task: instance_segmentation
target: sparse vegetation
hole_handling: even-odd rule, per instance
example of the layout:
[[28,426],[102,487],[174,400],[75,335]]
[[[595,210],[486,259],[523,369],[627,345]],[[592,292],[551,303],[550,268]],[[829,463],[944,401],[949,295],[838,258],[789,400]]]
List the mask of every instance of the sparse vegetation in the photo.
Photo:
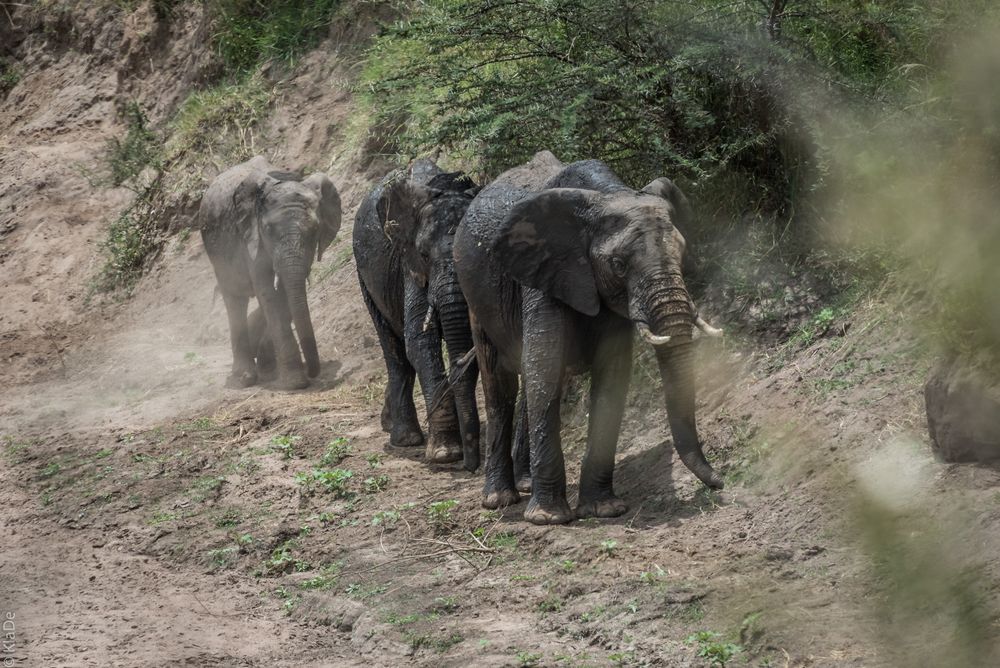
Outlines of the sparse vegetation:
[[295,481],[310,493],[317,490],[332,494],[337,497],[347,497],[350,493],[348,484],[353,475],[353,471],[336,468],[334,469],[314,469],[296,474]]
[[428,506],[427,511],[428,518],[436,531],[440,533],[446,531],[453,526],[454,520],[452,512],[458,505],[458,500],[453,499],[439,501],[433,502]]
[[290,459],[296,456],[295,449],[295,444],[302,438],[297,435],[279,435],[272,438],[270,444],[271,451],[281,454],[283,459]]
[[712,631],[700,631],[687,637],[684,642],[695,645],[698,656],[707,660],[712,667],[723,668],[732,661],[735,656],[742,652],[742,648],[738,644],[722,641],[722,634]]
[[338,437],[330,442],[327,446],[320,460],[320,464],[325,467],[337,466],[351,454],[351,448],[348,439],[342,437]]
[[111,183],[116,186],[131,184],[136,187],[136,181],[141,173],[147,168],[159,169],[160,149],[160,139],[149,127],[148,118],[139,104],[134,100],[127,103],[122,113],[127,130],[124,139],[112,138],[108,143],[107,152],[111,175]]

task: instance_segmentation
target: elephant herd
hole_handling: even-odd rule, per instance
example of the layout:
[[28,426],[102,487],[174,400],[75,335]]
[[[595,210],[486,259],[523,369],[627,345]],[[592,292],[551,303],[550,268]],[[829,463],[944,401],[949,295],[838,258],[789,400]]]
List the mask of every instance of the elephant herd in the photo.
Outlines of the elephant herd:
[[[704,456],[696,425],[693,340],[697,334],[721,335],[699,316],[681,276],[686,244],[681,232],[692,214],[682,191],[664,176],[635,191],[597,159],[565,164],[546,150],[481,188],[463,173],[446,173],[426,159],[384,177],[362,202],[355,219],[353,246],[362,296],[376,329],[389,376],[381,422],[394,447],[426,446],[426,459],[435,463],[462,462],[470,472],[480,467],[480,422],[475,389],[481,375],[486,414],[483,507],[496,508],[518,503],[523,493],[531,494],[523,517],[536,524],[566,523],[577,517],[616,517],[628,509],[613,489],[614,460],[631,372],[633,332],[653,347],[662,380],[669,424],[680,460],[707,486],[718,489],[724,484]],[[226,385],[241,388],[267,379],[284,389],[302,389],[319,371],[319,359],[306,296],[306,281],[314,258],[318,260],[339,231],[342,207],[336,189],[324,174],[302,177],[277,170],[258,156],[221,174],[206,191],[199,214],[202,234],[228,314],[234,365]],[[560,431],[560,403],[567,376],[590,372],[589,424],[576,509],[569,508]],[[428,435],[422,431],[412,395],[417,376],[425,400]],[[248,316],[248,298],[257,297],[260,308]]]

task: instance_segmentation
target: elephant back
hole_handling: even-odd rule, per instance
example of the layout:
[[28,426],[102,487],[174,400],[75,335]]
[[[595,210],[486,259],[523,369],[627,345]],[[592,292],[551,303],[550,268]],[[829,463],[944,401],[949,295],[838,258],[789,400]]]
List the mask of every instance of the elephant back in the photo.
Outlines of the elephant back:
[[546,182],[542,189],[557,188],[574,188],[595,191],[605,193],[612,193],[632,190],[616,175],[605,162],[595,159],[589,159],[572,163],[566,166]]

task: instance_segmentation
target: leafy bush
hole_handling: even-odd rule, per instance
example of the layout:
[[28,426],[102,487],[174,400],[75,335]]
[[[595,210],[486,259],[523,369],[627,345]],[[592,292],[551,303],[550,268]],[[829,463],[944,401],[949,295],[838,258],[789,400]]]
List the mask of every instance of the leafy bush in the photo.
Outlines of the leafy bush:
[[125,107],[123,114],[127,129],[124,139],[112,138],[108,143],[108,161],[111,171],[112,182],[116,187],[133,180],[148,166],[158,167],[159,153],[159,140],[155,133],[148,127],[148,118],[139,104],[131,100]]
[[525,0],[512,6],[490,0],[430,0],[415,7],[411,15],[392,26],[373,44],[364,76],[375,123],[402,154],[412,155],[442,146],[464,156],[492,175],[547,147],[565,161],[597,157],[609,162],[626,180],[639,184],[664,173],[681,177],[705,194],[726,191],[732,212],[762,209],[784,213],[821,180],[824,136],[811,120],[831,97],[857,98],[878,106],[897,99],[926,71],[903,64],[926,62],[931,44],[929,38],[953,17],[932,0],[900,3],[893,0],[849,4],[832,0],[763,3],[707,0],[679,3],[666,0]]
[[248,71],[268,60],[291,60],[316,44],[322,31],[339,5],[339,0],[277,0],[266,2],[259,0],[214,0],[210,4],[216,15],[216,31],[213,38],[216,48],[229,67],[241,71]]
[[136,198],[109,226],[107,237],[102,245],[108,258],[91,286],[99,292],[110,292],[120,288],[130,291],[141,276],[147,260],[154,255],[160,245],[159,217],[162,212],[160,196],[162,180],[158,176],[153,184],[138,194]]

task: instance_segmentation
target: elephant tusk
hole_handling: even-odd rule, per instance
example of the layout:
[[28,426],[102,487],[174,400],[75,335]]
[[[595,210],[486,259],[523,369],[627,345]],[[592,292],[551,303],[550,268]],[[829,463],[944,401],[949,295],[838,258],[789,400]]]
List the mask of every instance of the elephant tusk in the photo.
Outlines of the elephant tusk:
[[434,312],[434,308],[433,304],[429,304],[428,307],[425,318],[423,322],[422,331],[425,332],[430,328],[433,318]]
[[722,329],[716,328],[707,323],[699,314],[695,319],[695,327],[707,336],[715,338],[722,337],[724,333]]
[[670,342],[671,338],[669,335],[661,336],[653,334],[646,323],[642,322],[637,322],[636,325],[642,339],[655,346],[665,345]]

